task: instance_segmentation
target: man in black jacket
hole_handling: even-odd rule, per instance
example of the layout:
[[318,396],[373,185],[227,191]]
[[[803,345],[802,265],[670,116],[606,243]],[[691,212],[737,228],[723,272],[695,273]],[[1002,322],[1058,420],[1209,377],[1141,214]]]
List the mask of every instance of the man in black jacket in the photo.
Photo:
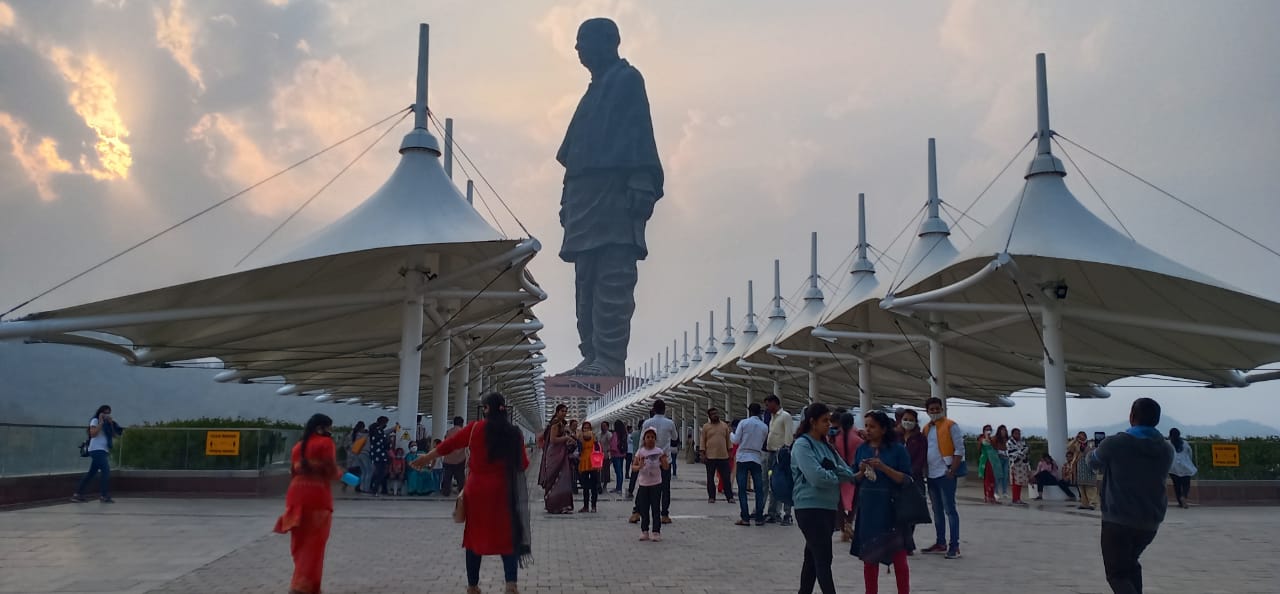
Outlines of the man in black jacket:
[[1165,480],[1174,455],[1173,448],[1156,429],[1162,410],[1154,399],[1140,398],[1133,403],[1129,419],[1131,426],[1128,430],[1103,440],[1087,460],[1093,470],[1103,472],[1100,494],[1102,506],[1101,548],[1107,581],[1115,594],[1140,594],[1142,590],[1140,555],[1153,540],[1165,516],[1167,505]]

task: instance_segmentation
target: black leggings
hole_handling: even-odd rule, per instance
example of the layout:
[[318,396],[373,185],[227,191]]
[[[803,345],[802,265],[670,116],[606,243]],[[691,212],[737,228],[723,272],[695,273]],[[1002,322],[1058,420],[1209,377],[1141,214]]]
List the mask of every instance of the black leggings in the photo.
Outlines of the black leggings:
[[635,498],[637,512],[641,517],[641,531],[646,532],[650,531],[651,524],[653,533],[661,533],[660,511],[662,496],[662,484],[650,486],[640,486]]
[[1189,493],[1192,476],[1179,476],[1170,474],[1171,477],[1176,499],[1180,504],[1189,498]]
[[805,539],[804,559],[801,572],[799,593],[803,594],[812,593],[816,581],[823,594],[832,594],[836,592],[831,569],[832,561],[832,533],[834,529],[836,516],[834,510],[822,509],[793,509],[795,520]]
[[580,472],[580,481],[582,492],[584,508],[588,506],[595,508],[597,503],[599,488],[600,471],[592,471]]

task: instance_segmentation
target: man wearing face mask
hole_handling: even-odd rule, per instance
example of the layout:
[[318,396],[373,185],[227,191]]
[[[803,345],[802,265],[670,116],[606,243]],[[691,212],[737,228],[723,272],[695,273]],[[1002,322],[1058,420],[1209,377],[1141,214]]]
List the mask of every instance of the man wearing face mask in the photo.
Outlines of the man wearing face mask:
[[[927,442],[927,486],[932,507],[936,536],[935,544],[921,552],[928,553],[945,552],[947,560],[959,558],[959,519],[956,504],[957,473],[963,476],[961,469],[964,462],[963,432],[956,422],[946,417],[941,398],[931,397],[926,402],[926,411],[931,419],[923,431]],[[946,539],[948,525],[950,529],[950,541]]]

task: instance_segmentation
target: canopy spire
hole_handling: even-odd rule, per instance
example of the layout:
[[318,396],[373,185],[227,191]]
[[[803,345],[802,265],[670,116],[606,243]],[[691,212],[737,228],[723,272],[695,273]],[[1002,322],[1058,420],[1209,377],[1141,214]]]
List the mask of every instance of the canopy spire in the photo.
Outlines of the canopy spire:
[[804,295],[803,299],[807,301],[812,300],[823,300],[823,293],[819,285],[818,262],[818,234],[816,231],[811,233],[811,267],[809,279],[809,287]]
[[754,294],[753,281],[748,279],[747,314],[747,319],[746,324],[743,330],[744,333],[758,333],[758,328],[755,321],[754,306]]
[[865,193],[858,193],[858,243],[856,247],[857,255],[851,273],[855,274],[863,272],[875,274],[875,269],[874,265],[867,257],[867,253],[869,245],[867,241],[865,205]]
[[938,193],[936,155],[936,143],[934,138],[928,138],[928,190],[927,215],[921,224],[918,235],[922,237],[933,234],[950,235],[949,228],[940,216],[941,200]]
[[1052,154],[1051,147],[1051,139],[1054,133],[1050,127],[1048,102],[1046,57],[1044,53],[1037,53],[1036,58],[1037,128],[1036,136],[1037,140],[1037,152],[1024,177],[1028,178],[1034,175],[1045,173],[1065,176],[1066,172],[1061,160]]
[[786,319],[786,314],[782,306],[781,293],[780,268],[780,260],[775,259],[774,264],[774,287],[773,308],[769,317],[771,319]]
[[427,129],[430,116],[427,104],[428,89],[429,55],[429,24],[421,23],[419,34],[419,49],[415,101],[413,106],[414,118],[414,129],[403,139],[400,149],[400,153],[415,149],[425,150],[440,157],[441,153],[439,142]]

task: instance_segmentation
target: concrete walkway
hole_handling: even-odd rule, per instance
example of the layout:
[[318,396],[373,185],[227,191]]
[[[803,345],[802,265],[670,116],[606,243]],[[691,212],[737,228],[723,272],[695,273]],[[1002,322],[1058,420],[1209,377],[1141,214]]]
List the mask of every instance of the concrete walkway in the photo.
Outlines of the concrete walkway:
[[[291,569],[288,538],[269,531],[283,506],[281,499],[121,499],[115,504],[66,504],[0,513],[0,593],[88,592],[111,593],[174,592],[229,593],[286,592]],[[600,513],[553,517],[542,514],[540,496],[532,500],[535,563],[520,574],[521,592],[670,592],[713,593],[795,592],[804,541],[796,527],[736,527],[737,506],[707,503],[701,482],[676,479],[672,512],[675,522],[664,530],[664,543],[637,543],[638,528],[625,522],[631,504],[611,496],[600,502]],[[963,559],[949,561],[933,555],[911,557],[913,593],[1047,592],[1107,593],[1098,547],[1099,516],[1059,503],[1021,508],[973,504],[971,491],[961,502]],[[326,593],[464,592],[465,586],[460,526],[450,521],[451,504],[441,499],[339,499],[327,557]],[[1280,590],[1280,516],[1273,508],[1175,508],[1143,560],[1148,593],[1273,593]],[[863,592],[861,564],[837,541],[834,568],[839,591]],[[486,592],[501,592],[501,562],[495,557],[485,559],[482,585]],[[682,464],[683,479],[700,478],[699,466]],[[881,574],[881,591],[893,592],[893,576]],[[931,527],[917,529],[918,541],[929,543]]]

